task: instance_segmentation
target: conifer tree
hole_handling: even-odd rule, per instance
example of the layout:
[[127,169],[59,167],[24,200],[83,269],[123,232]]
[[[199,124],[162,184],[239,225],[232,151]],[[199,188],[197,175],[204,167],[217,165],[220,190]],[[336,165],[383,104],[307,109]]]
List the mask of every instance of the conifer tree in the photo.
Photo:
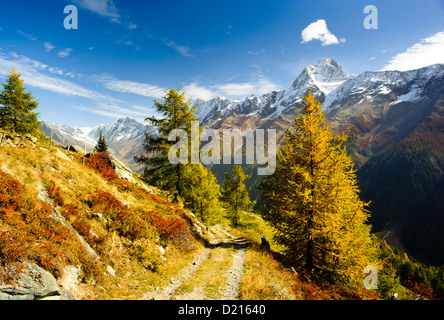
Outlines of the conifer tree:
[[12,130],[18,133],[34,133],[39,131],[38,113],[31,112],[38,107],[38,101],[33,97],[31,92],[26,92],[20,74],[13,68],[10,73],[6,75],[6,83],[2,83],[3,89],[0,93],[0,127],[8,130]]
[[100,131],[100,134],[99,139],[95,147],[94,151],[97,152],[107,152],[108,150],[108,146],[105,139],[102,134],[102,131]]
[[224,181],[221,190],[221,200],[223,201],[231,219],[233,225],[238,226],[241,222],[241,216],[242,212],[251,210],[253,207],[255,202],[252,202],[249,197],[249,192],[251,188],[247,188],[244,181],[248,179],[252,176],[250,175],[246,175],[240,165],[235,165],[233,169],[233,174],[230,176],[226,171],[225,174]]
[[185,206],[197,215],[202,221],[207,222],[215,219],[220,212],[220,204],[219,200],[220,196],[220,187],[215,176],[200,163],[199,164],[186,166],[184,172],[184,184],[186,187],[184,192]]
[[353,280],[362,279],[363,269],[375,255],[370,233],[370,225],[366,224],[369,214],[366,208],[368,204],[360,201],[356,176],[352,161],[343,145],[346,140],[347,135],[333,136],[325,122],[325,114],[321,111],[322,106],[310,92],[303,100],[303,109],[285,135],[283,147],[278,151],[276,171],[261,184],[261,194],[265,201],[263,216],[275,229],[275,241],[286,248],[285,253],[287,257],[296,266],[302,266],[309,274],[327,277],[331,279]]
[[[183,201],[184,191],[184,167],[187,165],[182,163],[174,164],[170,163],[168,156],[169,149],[176,143],[173,141],[168,141],[168,136],[171,131],[175,129],[184,129],[191,137],[191,123],[194,119],[194,111],[195,107],[191,107],[191,98],[186,102],[185,93],[174,89],[170,89],[163,98],[163,102],[155,100],[154,107],[161,116],[161,118],[149,117],[145,119],[148,123],[157,127],[158,133],[154,135],[147,133],[145,135],[145,140],[143,145],[145,153],[134,158],[137,163],[147,165],[143,176],[146,182],[153,185],[168,191],[173,195],[176,202]],[[192,152],[188,152],[189,157]]]

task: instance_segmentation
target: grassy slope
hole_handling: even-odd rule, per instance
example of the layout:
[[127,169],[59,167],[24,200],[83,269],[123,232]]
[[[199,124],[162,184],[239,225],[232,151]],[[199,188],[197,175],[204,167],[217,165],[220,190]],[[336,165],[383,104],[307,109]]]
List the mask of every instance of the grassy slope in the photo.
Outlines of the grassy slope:
[[[85,165],[78,154],[36,145],[17,148],[0,146],[0,177],[1,181],[0,234],[0,282],[10,282],[14,276],[13,267],[26,260],[35,261],[57,277],[62,277],[64,266],[73,265],[80,267],[81,282],[73,292],[77,299],[136,299],[157,287],[162,287],[183,268],[190,263],[197,252],[203,248],[202,244],[193,237],[188,224],[180,223],[189,220],[189,213],[158,196],[148,193],[144,189],[115,178],[108,172],[108,178]],[[241,299],[371,299],[380,297],[379,292],[368,292],[361,286],[349,286],[314,283],[302,275],[297,275],[272,255],[259,251],[260,236],[272,239],[272,230],[267,223],[254,214],[246,214],[240,230],[230,229],[232,233],[249,239],[252,245],[247,252],[241,289]],[[97,260],[79,240],[79,234],[97,254]],[[55,153],[65,152],[72,161],[66,161]],[[166,262],[162,258],[158,246],[166,248]],[[229,224],[221,215],[217,223]],[[278,251],[283,249],[272,243],[272,250]],[[385,282],[396,281],[396,275],[392,275]],[[114,269],[115,277],[109,273],[108,265]],[[404,298],[412,298],[404,288]]]
[[[79,155],[72,153],[68,154],[72,161],[65,160],[56,155],[58,151],[37,145],[18,148],[4,146],[0,147],[0,164],[1,192],[4,196],[0,210],[0,237],[4,240],[0,246],[0,280],[9,282],[14,276],[10,267],[26,260],[35,261],[58,277],[62,275],[64,266],[71,264],[80,266],[82,282],[75,294],[77,298],[108,299],[135,299],[155,287],[163,285],[165,281],[183,267],[202,246],[192,235],[187,220],[188,212],[140,188],[119,179],[110,181],[94,170],[83,165]],[[97,260],[79,240],[79,234],[97,254]],[[158,245],[166,248],[166,262],[162,257]],[[107,265],[115,270],[115,277],[107,271]]]

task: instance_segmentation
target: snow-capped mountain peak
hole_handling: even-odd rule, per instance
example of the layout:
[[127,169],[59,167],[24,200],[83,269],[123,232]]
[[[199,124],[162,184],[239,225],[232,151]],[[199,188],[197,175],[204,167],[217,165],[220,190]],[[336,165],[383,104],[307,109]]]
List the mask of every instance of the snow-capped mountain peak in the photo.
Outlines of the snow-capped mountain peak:
[[348,80],[356,78],[356,76],[343,71],[337,62],[330,58],[323,58],[314,64],[307,66],[295,80],[291,84],[287,89],[278,92],[274,91],[265,95],[257,96],[253,95],[248,97],[243,100],[232,100],[225,98],[218,97],[207,101],[197,99],[195,103],[196,107],[195,115],[201,122],[206,124],[218,119],[222,120],[234,114],[241,114],[258,115],[265,117],[278,115],[294,109],[295,105],[301,102],[303,97],[309,89],[317,96],[323,99],[334,90]]
[[317,91],[316,89],[327,95],[347,80],[357,77],[354,75],[343,71],[337,62],[330,58],[323,58],[316,63],[305,67],[303,71],[293,82],[289,89],[303,89],[310,87],[313,91]]

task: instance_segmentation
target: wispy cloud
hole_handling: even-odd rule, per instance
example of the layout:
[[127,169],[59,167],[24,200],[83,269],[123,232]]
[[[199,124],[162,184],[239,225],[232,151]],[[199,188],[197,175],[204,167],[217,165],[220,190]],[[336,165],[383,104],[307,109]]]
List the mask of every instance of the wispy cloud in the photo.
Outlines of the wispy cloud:
[[70,55],[70,54],[72,50],[73,49],[67,48],[65,48],[65,49],[58,52],[57,55],[62,58],[64,58]]
[[29,39],[29,40],[36,41],[37,39],[36,37],[30,34],[28,34],[19,29],[16,31],[21,35]]
[[330,32],[328,28],[325,20],[320,19],[310,24],[302,31],[301,35],[302,39],[301,43],[305,43],[314,40],[320,40],[323,47],[324,46],[336,44],[343,43],[347,42],[345,38],[338,39],[335,35]]
[[282,89],[280,85],[273,82],[271,79],[259,72],[256,72],[251,75],[251,80],[247,82],[236,82],[222,83],[209,86],[202,85],[197,82],[185,85],[183,89],[186,90],[188,96],[194,99],[200,98],[204,100],[208,100],[220,96],[232,98],[242,98],[252,94],[264,94]]
[[248,51],[249,56],[250,55],[260,55],[265,53],[267,51],[263,48],[260,49],[255,51],[250,51],[252,50]]
[[183,56],[188,57],[193,57],[195,56],[190,53],[189,54],[190,49],[189,47],[181,45],[178,45],[176,42],[167,40],[166,39],[165,44],[169,47],[170,47],[174,49],[178,52]]
[[161,98],[165,95],[165,89],[154,85],[132,81],[124,80],[117,79],[112,76],[108,75],[102,75],[94,77],[96,81],[102,84],[106,88],[113,91],[119,92],[130,93],[148,97]]
[[74,83],[61,78],[45,74],[47,72],[57,75],[64,75],[63,71],[56,67],[52,67],[33,59],[14,53],[4,53],[0,51],[0,74],[6,74],[12,69],[13,65],[19,73],[21,73],[23,81],[28,85],[68,96],[76,96],[98,101],[109,101],[116,102],[117,100],[110,97],[88,89]]
[[92,107],[90,106],[76,106],[74,107],[76,110],[83,111],[104,116],[119,119],[117,118],[131,117],[142,122],[146,117],[154,115],[153,110],[146,108],[140,109],[143,107],[135,106],[123,107],[123,106],[112,104],[100,103]]
[[384,66],[382,70],[394,70],[403,71],[416,69],[438,63],[444,63],[444,30],[424,39],[410,47],[404,52],[400,53],[395,56]]
[[127,27],[130,31],[131,30],[137,29],[138,26],[136,24],[130,23],[127,25]]
[[121,17],[115,4],[112,0],[73,0],[74,3],[82,8],[83,8],[98,14],[104,17],[110,18],[111,22],[121,23]]
[[[113,118],[120,118],[129,116],[141,121],[148,116],[153,115],[154,110],[139,106],[128,106],[122,101],[105,94],[86,88],[71,81],[65,80],[59,76],[74,78],[78,78],[77,75],[71,72],[66,72],[56,67],[51,66],[25,56],[14,53],[7,53],[0,49],[0,75],[8,73],[14,65],[18,72],[22,75],[22,78],[27,85],[59,94],[72,97],[81,97],[90,101],[80,106],[73,107],[78,110],[101,115]],[[137,88],[141,90],[136,93],[141,94],[148,94],[147,91],[143,91],[136,83],[131,84]],[[123,82],[120,91],[126,90],[124,84],[129,85],[128,82]],[[110,87],[119,84],[109,82]]]
[[51,44],[52,43],[47,42],[44,42],[45,51],[48,52],[52,51],[52,50],[56,47]]

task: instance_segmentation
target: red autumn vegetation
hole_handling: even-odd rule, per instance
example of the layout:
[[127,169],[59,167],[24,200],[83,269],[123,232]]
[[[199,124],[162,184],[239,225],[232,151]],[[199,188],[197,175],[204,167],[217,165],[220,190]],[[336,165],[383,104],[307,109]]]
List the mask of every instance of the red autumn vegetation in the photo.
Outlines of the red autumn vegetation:
[[88,158],[87,157],[86,163],[88,166],[94,169],[104,176],[104,178],[108,180],[109,181],[113,181],[119,179],[118,177],[113,170],[109,152],[97,152],[93,154]]
[[47,191],[50,198],[54,200],[56,204],[60,206],[64,206],[64,201],[61,192],[60,188],[56,186],[55,182],[51,180],[44,182]]
[[4,264],[16,261],[22,261],[26,260],[35,261],[44,268],[55,273],[59,272],[65,263],[69,260],[82,255],[82,248],[69,229],[53,216],[52,209],[48,204],[38,201],[35,194],[29,194],[25,187],[18,181],[12,178],[1,170],[0,173],[0,263]]
[[100,237],[91,231],[91,229],[86,219],[79,214],[74,206],[68,203],[65,207],[66,209],[61,212],[62,215],[70,221],[72,226],[77,232],[83,236],[88,243],[93,246],[102,244],[105,240],[104,238]]

